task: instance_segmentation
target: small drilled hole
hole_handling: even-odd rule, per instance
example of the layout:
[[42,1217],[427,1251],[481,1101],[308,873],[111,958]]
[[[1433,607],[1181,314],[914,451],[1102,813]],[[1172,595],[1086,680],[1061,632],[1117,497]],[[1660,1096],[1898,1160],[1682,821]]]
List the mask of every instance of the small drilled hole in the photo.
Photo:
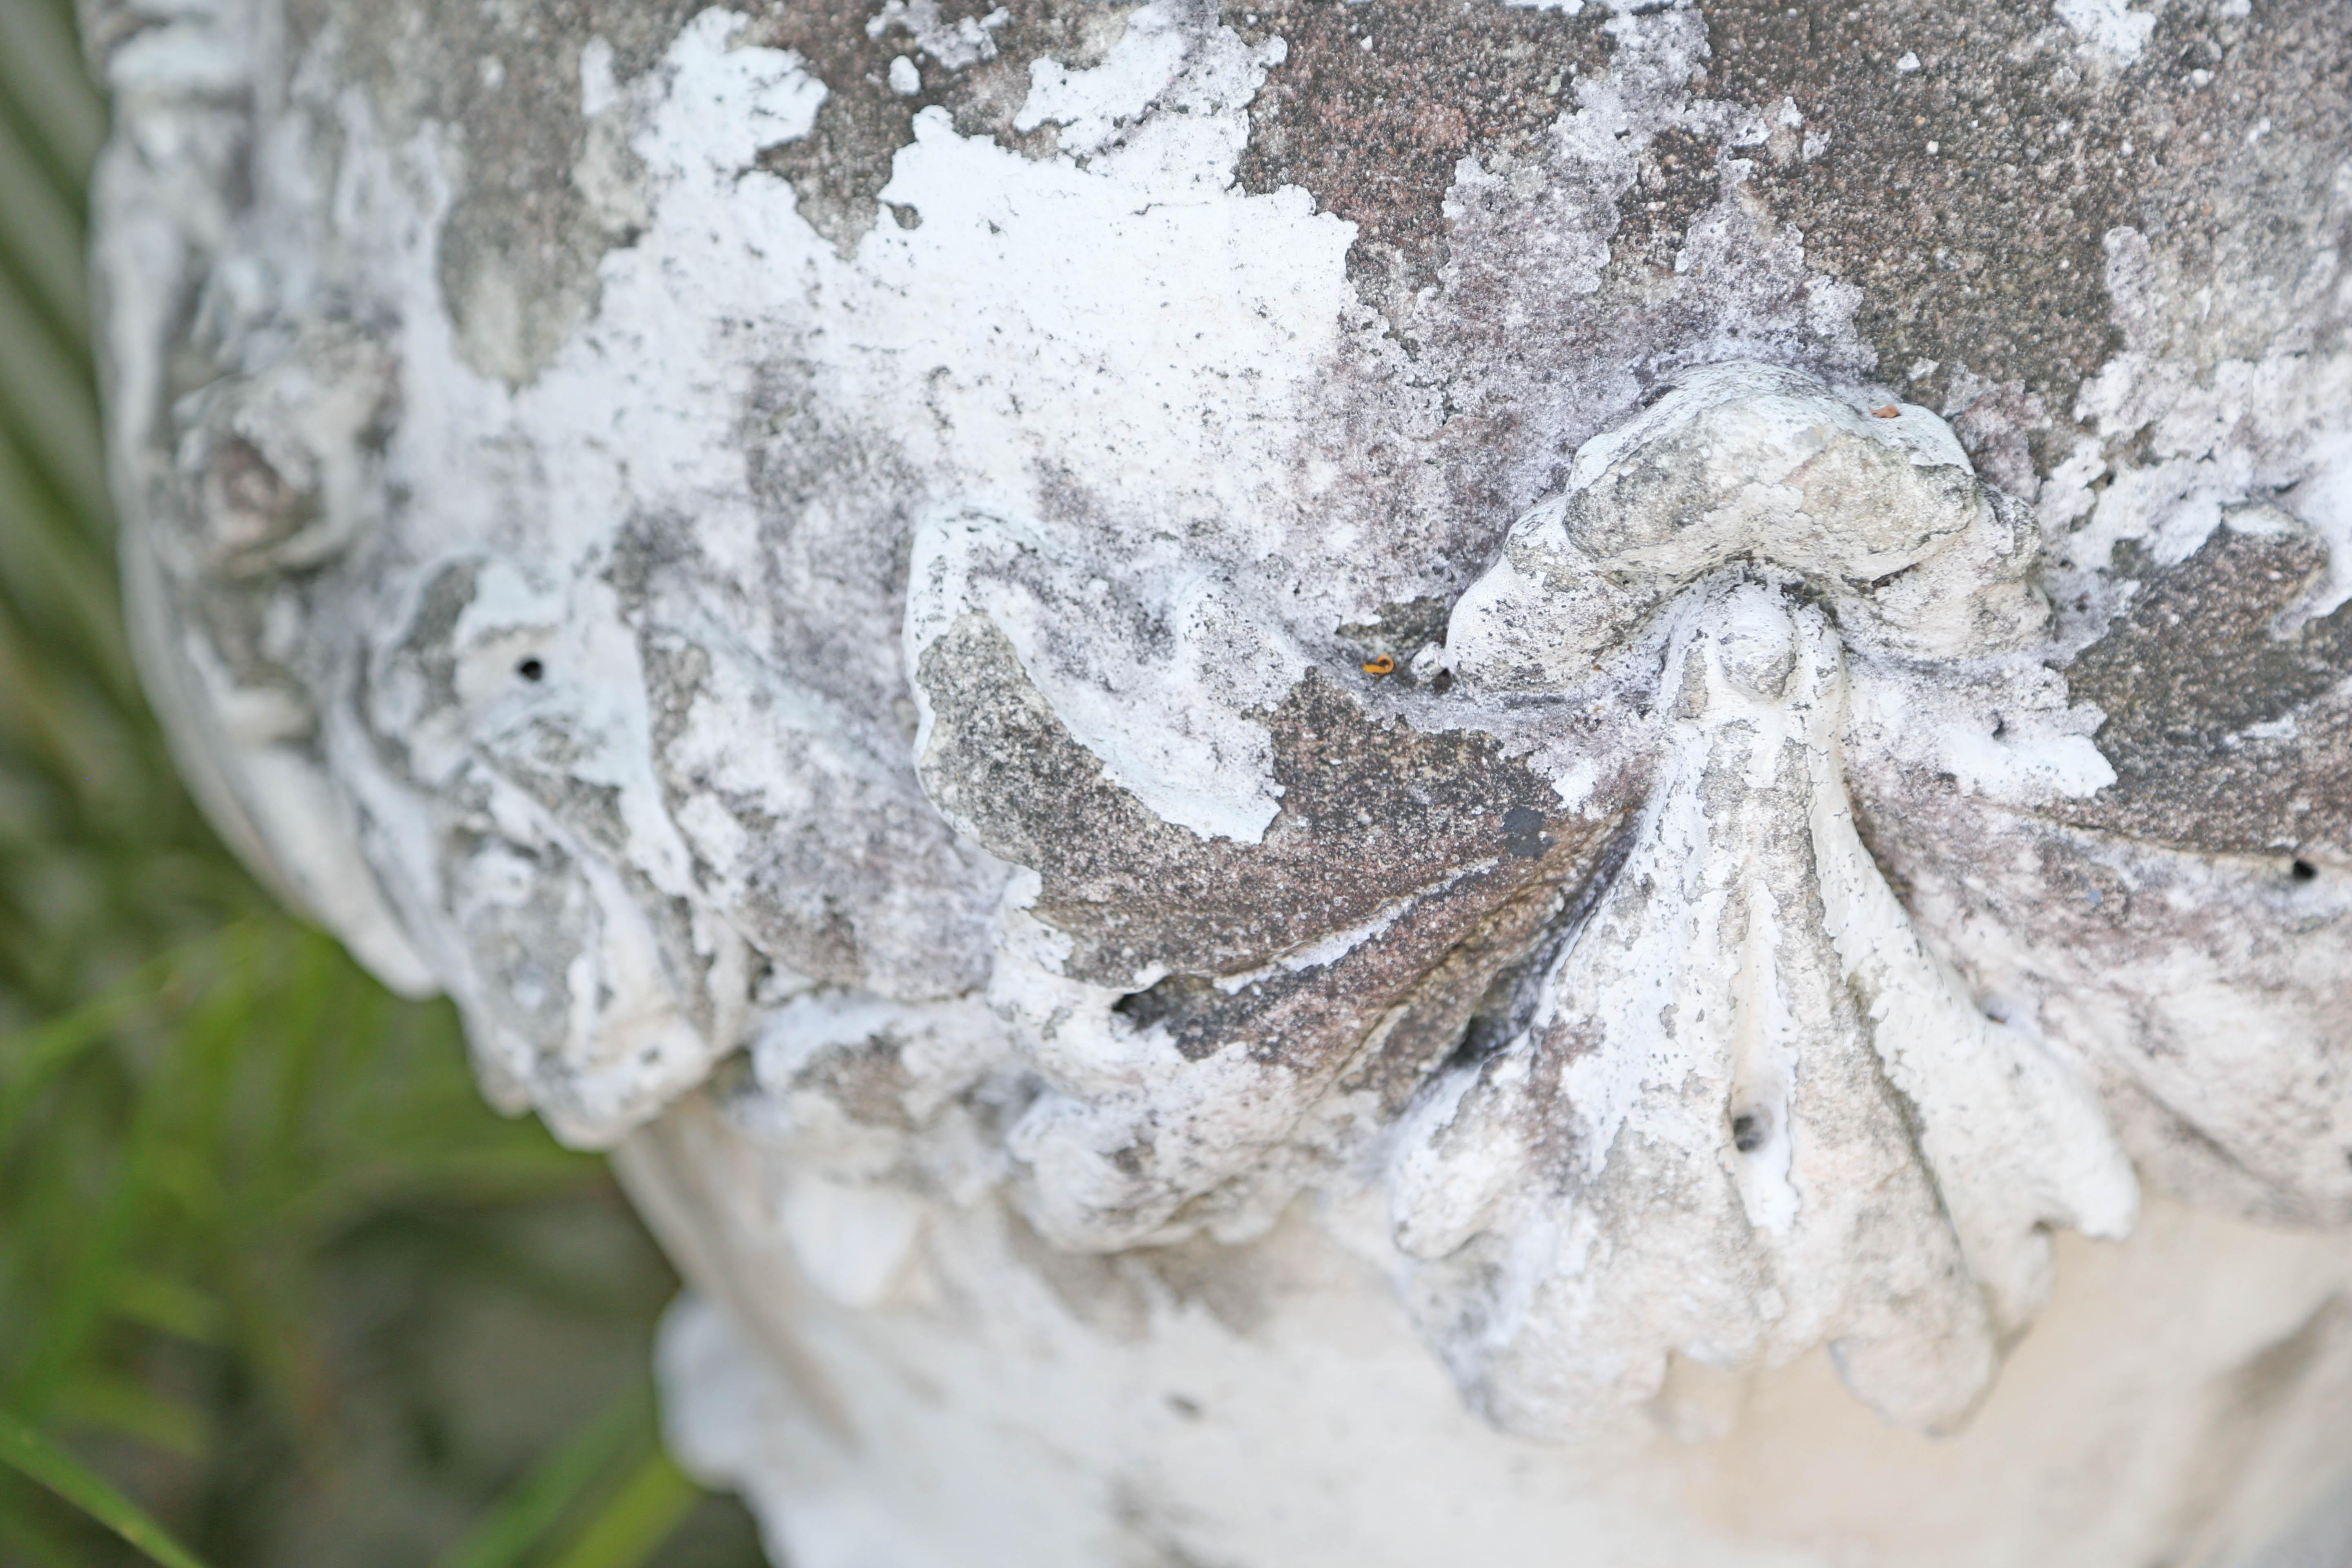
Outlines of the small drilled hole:
[[1735,1147],[1740,1153],[1752,1153],[1762,1146],[1768,1135],[1768,1128],[1764,1119],[1757,1114],[1748,1113],[1736,1116],[1731,1124]]
[[516,668],[516,672],[524,680],[536,683],[543,679],[545,672],[543,662],[536,655],[520,659]]
[[2300,883],[2315,880],[2318,874],[2317,867],[2305,860],[2298,858],[2292,862],[2290,872],[2293,879]]

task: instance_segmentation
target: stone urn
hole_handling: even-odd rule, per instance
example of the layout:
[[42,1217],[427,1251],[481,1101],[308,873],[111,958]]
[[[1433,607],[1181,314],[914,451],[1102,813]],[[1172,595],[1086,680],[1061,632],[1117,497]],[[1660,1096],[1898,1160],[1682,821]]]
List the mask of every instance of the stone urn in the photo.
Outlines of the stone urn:
[[96,193],[111,460],[142,668],[207,809],[252,865],[398,990],[456,998],[489,1099],[604,1150],[690,1280],[659,1352],[672,1444],[702,1477],[744,1491],[793,1568],[2326,1568],[2352,1560],[2352,16],[2338,0],[1845,0],[1794,5],[1535,0],[84,0],[85,36],[119,109]]

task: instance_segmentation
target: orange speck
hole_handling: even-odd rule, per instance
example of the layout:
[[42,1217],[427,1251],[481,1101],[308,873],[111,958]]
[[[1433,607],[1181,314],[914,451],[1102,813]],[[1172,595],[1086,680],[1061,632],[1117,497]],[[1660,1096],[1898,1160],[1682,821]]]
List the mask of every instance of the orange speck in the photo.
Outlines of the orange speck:
[[1377,677],[1385,676],[1393,672],[1396,668],[1396,661],[1393,657],[1384,654],[1364,663],[1361,667],[1366,673]]
[[1901,410],[1895,404],[1890,404],[1872,411],[1875,417],[1889,419],[1899,417]]

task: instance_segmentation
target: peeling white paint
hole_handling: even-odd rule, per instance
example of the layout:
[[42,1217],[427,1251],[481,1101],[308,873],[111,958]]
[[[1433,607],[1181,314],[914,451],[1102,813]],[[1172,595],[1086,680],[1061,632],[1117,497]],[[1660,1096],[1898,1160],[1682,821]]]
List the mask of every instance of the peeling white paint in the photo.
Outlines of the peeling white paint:
[[2329,565],[2326,579],[2304,611],[2307,616],[2326,616],[2352,600],[2352,429],[2320,445],[2315,454],[2311,473],[2283,498],[2284,505],[2329,547]]
[[[2148,1562],[2174,1544],[2131,1499],[2179,1491],[2195,1454],[2141,1443],[2347,1284],[2323,1245],[2189,1215],[2164,1193],[2352,1213],[2326,1029],[2344,995],[2340,883],[2051,826],[2116,778],[2051,639],[2041,552],[2088,584],[2125,539],[2177,563],[2221,526],[2308,526],[2336,563],[2305,619],[2352,598],[2352,461],[2325,412],[2352,405],[2352,361],[2293,339],[2190,364],[2168,334],[2198,299],[2137,229],[2106,237],[2121,353],[2081,393],[2084,437],[2026,510],[1979,480],[1949,426],[1877,386],[1854,288],[1818,274],[1732,157],[1680,243],[1671,311],[1604,292],[1645,151],[1671,132],[1817,160],[1832,134],[1796,110],[1694,97],[1711,44],[1698,9],[1612,5],[1608,66],[1577,78],[1540,146],[1457,162],[1434,276],[1385,284],[1309,192],[1238,185],[1252,108],[1287,42],[1248,43],[1192,0],[1142,5],[1098,64],[1028,60],[1020,153],[923,110],[855,242],[824,236],[761,153],[809,137],[831,89],[738,11],[705,10],[634,75],[608,40],[579,38],[580,193],[609,231],[591,312],[543,360],[488,376],[449,311],[441,247],[478,173],[463,127],[403,122],[353,82],[331,26],[283,62],[268,5],[192,0],[110,56],[124,121],[100,195],[129,575],[144,661],[224,828],[391,980],[457,996],[491,1097],[623,1157],[637,1195],[721,1307],[682,1309],[665,1349],[682,1453],[754,1490],[780,1547],[811,1568],[961,1561],[976,1540],[1026,1540],[1021,1561],[1548,1562],[1569,1539],[1595,1563],[1815,1564],[1945,1539],[1989,1562]],[[1118,864],[1054,890],[951,826],[917,781],[940,722],[919,666],[974,616],[1003,637],[1026,690],[1102,777],[1203,857],[1279,849],[1305,807],[1281,782],[1268,715],[1311,675],[1375,729],[1478,738],[1596,834],[1548,897],[1522,985],[1384,1089],[1371,1070],[1412,1009],[1400,1002],[1307,1070],[1281,1038],[1186,1036],[1187,1016],[1375,962],[1529,849],[1481,843],[1423,888],[1185,974],[1143,950],[1082,970],[1068,909],[1134,896]],[[868,18],[901,95],[998,59],[1009,17],[890,0]],[[1333,629],[1423,599],[1455,600],[1446,640],[1374,685]],[[320,502],[302,526],[202,502],[234,436]],[[174,327],[153,279],[189,278],[219,383],[166,409]],[[2060,0],[2058,17],[2111,68],[2143,53],[2154,18],[2107,0]],[[2137,1158],[2174,1158],[2182,1107],[2241,1169],[2165,1176],[2131,1241]],[[2019,1510],[2001,1455],[2114,1467]],[[1824,1501],[1767,1462],[1814,1445],[1855,1482]],[[1977,1424],[1927,1450],[1826,1389],[1830,1363],[1870,1406],[1914,1427]],[[1222,890],[1200,860],[1165,880],[1170,908],[1211,919]],[[2264,745],[2319,732],[2288,719],[2237,731]],[[1523,1447],[1486,1418],[1561,1439]]]

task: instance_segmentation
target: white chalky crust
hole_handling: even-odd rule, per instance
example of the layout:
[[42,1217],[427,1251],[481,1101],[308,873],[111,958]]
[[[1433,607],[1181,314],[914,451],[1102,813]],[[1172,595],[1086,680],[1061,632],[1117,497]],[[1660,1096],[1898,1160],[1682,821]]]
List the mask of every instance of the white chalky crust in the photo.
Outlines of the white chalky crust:
[[[703,10],[625,72],[601,35],[545,41],[577,68],[589,259],[544,297],[492,268],[453,302],[439,247],[486,151],[352,79],[364,16],[324,5],[295,27],[272,0],[130,0],[92,13],[121,116],[96,197],[126,580],[142,663],[195,785],[236,847],[395,987],[457,998],[489,1096],[621,1159],[632,1189],[709,1300],[680,1307],[663,1352],[680,1451],[751,1494],[795,1564],[1432,1563],[1765,1563],[2241,1561],[2340,1468],[2352,1321],[2352,848],[2326,837],[2224,853],[2080,825],[2119,774],[2062,672],[2128,602],[2106,570],[2120,542],[2168,567],[2234,538],[2326,557],[2281,635],[2352,597],[2352,355],[2309,352],[2207,374],[2165,358],[2147,239],[2116,228],[2106,255],[2125,347],[2084,389],[2081,419],[2167,455],[2113,475],[2084,447],[2025,503],[1980,481],[1945,420],[1873,383],[1856,304],[1727,186],[1684,253],[1722,289],[1681,338],[1490,354],[1474,320],[1564,321],[1597,287],[1640,148],[1670,130],[1759,148],[1783,121],[1693,93],[1706,32],[1696,11],[1614,15],[1611,67],[1579,84],[1539,179],[1457,167],[1444,285],[1414,296],[1412,353],[1347,275],[1352,228],[1295,185],[1249,195],[1233,179],[1279,37],[1252,43],[1188,0],[1141,5],[1098,64],[1032,60],[1019,152],[922,109],[866,228],[820,235],[761,154],[809,136],[830,89],[741,13]],[[997,59],[1001,25],[890,0],[867,30],[923,50],[891,91]],[[1412,601],[1450,601],[1450,621],[1373,679],[1336,632]],[[2084,49],[2128,65],[2149,26],[2123,6],[2060,6]],[[2249,745],[2343,734],[2340,687],[2245,733]],[[1448,419],[1472,403],[1520,416],[1475,452]],[[1475,489],[1517,515],[1506,531],[1455,504]]]

